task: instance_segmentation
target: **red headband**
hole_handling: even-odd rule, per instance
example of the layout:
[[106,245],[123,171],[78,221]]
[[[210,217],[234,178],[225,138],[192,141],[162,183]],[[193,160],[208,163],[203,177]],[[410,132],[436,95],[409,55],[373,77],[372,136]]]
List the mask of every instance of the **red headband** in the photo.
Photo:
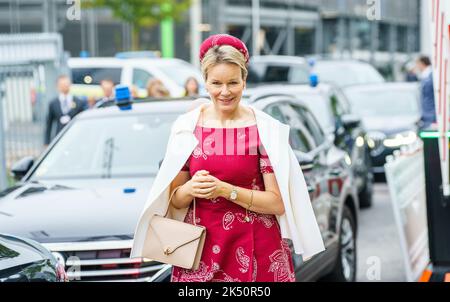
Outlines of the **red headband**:
[[200,47],[200,53],[199,57],[201,62],[209,49],[215,46],[228,45],[233,47],[238,50],[244,55],[247,64],[249,60],[249,54],[247,48],[243,42],[239,39],[233,36],[226,34],[216,34],[218,35],[213,35],[209,37],[203,41]]

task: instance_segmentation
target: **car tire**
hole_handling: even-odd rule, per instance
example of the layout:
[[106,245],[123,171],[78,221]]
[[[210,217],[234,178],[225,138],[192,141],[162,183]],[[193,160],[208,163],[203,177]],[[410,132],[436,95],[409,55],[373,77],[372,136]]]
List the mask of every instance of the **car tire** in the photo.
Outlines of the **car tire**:
[[338,256],[334,268],[328,275],[324,277],[323,281],[346,282],[354,282],[356,279],[357,268],[356,237],[356,227],[355,220],[350,210],[347,206],[344,206],[339,239]]

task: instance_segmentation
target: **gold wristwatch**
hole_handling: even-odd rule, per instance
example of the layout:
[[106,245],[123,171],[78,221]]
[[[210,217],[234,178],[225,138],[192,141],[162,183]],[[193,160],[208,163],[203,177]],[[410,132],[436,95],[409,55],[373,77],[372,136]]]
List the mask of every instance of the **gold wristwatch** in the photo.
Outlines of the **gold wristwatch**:
[[238,200],[237,199],[238,192],[237,191],[236,187],[233,187],[229,197],[229,200],[234,201]]

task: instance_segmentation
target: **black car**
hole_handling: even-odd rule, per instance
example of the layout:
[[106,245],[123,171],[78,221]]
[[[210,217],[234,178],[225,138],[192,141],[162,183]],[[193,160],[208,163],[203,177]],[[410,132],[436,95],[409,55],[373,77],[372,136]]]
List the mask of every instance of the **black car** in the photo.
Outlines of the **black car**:
[[62,282],[67,280],[63,265],[47,250],[43,246],[36,242],[28,239],[10,235],[0,234],[0,282]]
[[381,84],[351,86],[346,88],[345,87],[344,91],[352,105],[352,109],[355,114],[361,116],[363,125],[367,130],[367,137],[373,168],[373,172],[382,177],[384,173],[385,158],[403,145],[407,145],[413,142],[417,139],[417,122],[420,118],[420,108],[419,87],[417,83],[385,83]]
[[310,68],[309,64],[304,58],[295,56],[271,55],[265,55],[261,56],[251,56],[249,63],[249,69],[247,81],[247,86],[252,87],[257,85],[274,83],[304,84],[309,82]]
[[[37,240],[53,252],[59,253],[65,262],[70,280],[91,281],[165,281],[170,274],[171,266],[144,259],[129,259],[134,231],[160,163],[164,155],[171,125],[178,115],[187,111],[192,105],[192,101],[179,100],[171,101],[159,101],[135,103],[130,110],[123,110],[115,106],[86,111],[78,115],[57,137],[42,156],[31,167],[29,158],[13,169],[17,175],[25,175],[19,185],[6,192],[0,200],[0,211],[10,215],[0,221],[0,229]],[[327,249],[303,264],[300,256],[294,256],[298,280],[315,280],[329,274],[336,280],[354,281],[356,272],[356,233],[358,201],[354,188],[352,175],[346,161],[347,153],[335,147],[326,137],[307,109],[288,98],[270,98],[252,104],[279,119],[292,125],[291,142],[296,151],[308,182],[314,209]],[[307,127],[303,127],[303,115],[312,121]]]
[[315,87],[308,85],[265,85],[249,89],[245,93],[246,98],[250,100],[255,100],[266,97],[268,95],[283,93],[287,95],[291,95],[306,104],[311,111],[315,116],[327,135],[333,140],[335,145],[349,153],[350,157],[349,161],[355,178],[355,185],[357,189],[360,207],[370,207],[372,203],[373,187],[374,176],[373,176],[368,144],[366,137],[366,130],[360,123],[360,118],[351,112],[351,107],[346,97],[340,89],[332,85],[322,83]]

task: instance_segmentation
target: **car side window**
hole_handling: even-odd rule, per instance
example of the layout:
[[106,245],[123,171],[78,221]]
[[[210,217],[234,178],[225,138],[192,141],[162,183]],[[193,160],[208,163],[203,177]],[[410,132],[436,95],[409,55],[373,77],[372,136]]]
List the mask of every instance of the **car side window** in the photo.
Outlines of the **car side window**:
[[266,70],[263,82],[288,82],[290,67],[288,66],[283,66],[269,65]]
[[313,151],[313,147],[305,134],[305,132],[300,129],[292,128],[290,130],[289,137],[289,141],[292,148],[294,150],[300,151],[306,153]]
[[133,76],[132,81],[133,85],[134,85],[141,89],[145,89],[147,84],[150,79],[154,78],[154,76],[145,70],[133,68]]
[[305,124],[304,118],[294,111],[292,107],[287,105],[282,107],[283,113],[285,117],[287,125],[288,123],[291,131],[290,134],[290,142],[293,149],[307,153],[311,151],[317,147],[312,134]]
[[291,104],[292,108],[294,109],[297,114],[299,114],[304,122],[305,127],[308,129],[313,136],[315,142],[317,146],[321,145],[325,140],[325,136],[322,130],[322,129],[316,119],[311,112],[307,109],[303,107],[297,105]]
[[334,92],[330,97],[330,104],[332,109],[333,115],[336,117],[334,118],[339,117],[346,113],[345,112],[345,111],[338,99],[338,98]]
[[279,105],[273,104],[272,104],[262,110],[274,118],[283,123],[285,123],[285,118],[284,120],[283,114],[281,110]]
[[309,83],[309,72],[307,68],[301,66],[295,65],[291,68],[290,83],[299,84]]
[[341,107],[344,114],[347,114],[351,112],[351,107],[349,102],[347,98],[344,94],[340,89],[336,89],[335,92],[335,94],[337,98],[337,100]]

